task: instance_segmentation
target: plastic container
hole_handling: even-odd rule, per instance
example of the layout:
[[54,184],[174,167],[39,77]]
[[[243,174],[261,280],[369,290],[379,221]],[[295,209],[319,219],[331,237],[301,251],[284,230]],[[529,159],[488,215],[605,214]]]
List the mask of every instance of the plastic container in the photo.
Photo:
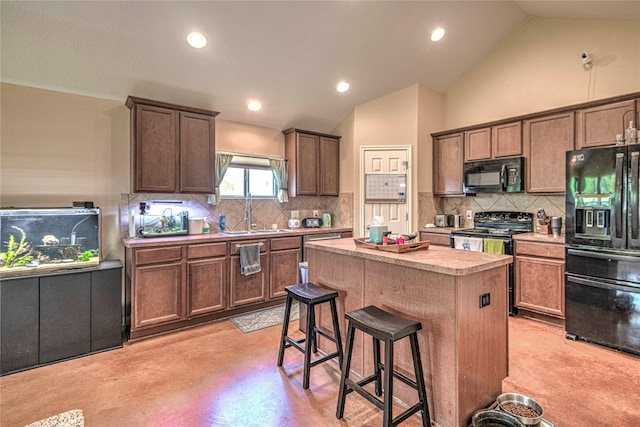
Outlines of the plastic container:
[[189,218],[189,221],[188,234],[191,235],[203,234],[203,229],[204,219],[202,218]]

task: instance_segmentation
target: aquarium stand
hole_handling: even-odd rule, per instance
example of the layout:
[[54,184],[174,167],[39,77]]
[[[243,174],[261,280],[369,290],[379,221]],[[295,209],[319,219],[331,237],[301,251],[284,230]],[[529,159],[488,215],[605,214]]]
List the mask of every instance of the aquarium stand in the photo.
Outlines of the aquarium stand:
[[118,261],[103,261],[95,268],[78,269],[0,279],[0,323],[2,327],[0,338],[0,376],[89,354],[122,347],[122,263]]

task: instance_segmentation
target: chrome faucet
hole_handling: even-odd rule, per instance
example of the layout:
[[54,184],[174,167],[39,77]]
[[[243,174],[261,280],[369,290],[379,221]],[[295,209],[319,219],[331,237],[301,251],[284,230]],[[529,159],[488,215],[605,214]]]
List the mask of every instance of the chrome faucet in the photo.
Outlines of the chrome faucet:
[[252,197],[250,193],[248,193],[246,201],[245,209],[244,214],[244,220],[247,220],[247,231],[251,231],[253,226],[252,221]]

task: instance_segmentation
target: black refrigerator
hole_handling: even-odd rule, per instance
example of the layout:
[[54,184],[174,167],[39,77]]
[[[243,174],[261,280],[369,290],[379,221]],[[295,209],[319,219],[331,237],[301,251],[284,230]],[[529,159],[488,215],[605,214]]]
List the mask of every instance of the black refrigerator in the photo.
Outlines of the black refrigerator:
[[640,210],[639,197],[640,145],[633,145],[585,149],[567,152],[565,212],[566,269],[565,278],[565,327],[567,337],[591,342],[640,355]]

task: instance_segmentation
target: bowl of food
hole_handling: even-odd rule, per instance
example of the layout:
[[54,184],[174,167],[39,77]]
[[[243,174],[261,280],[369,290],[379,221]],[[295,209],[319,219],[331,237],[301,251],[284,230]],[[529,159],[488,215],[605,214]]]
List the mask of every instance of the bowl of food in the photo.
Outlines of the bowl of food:
[[524,427],[524,425],[514,416],[504,411],[493,409],[483,409],[475,412],[472,417],[472,427]]
[[514,416],[525,426],[535,426],[539,425],[543,415],[543,408],[533,399],[521,394],[515,393],[504,393],[497,397],[498,408]]

